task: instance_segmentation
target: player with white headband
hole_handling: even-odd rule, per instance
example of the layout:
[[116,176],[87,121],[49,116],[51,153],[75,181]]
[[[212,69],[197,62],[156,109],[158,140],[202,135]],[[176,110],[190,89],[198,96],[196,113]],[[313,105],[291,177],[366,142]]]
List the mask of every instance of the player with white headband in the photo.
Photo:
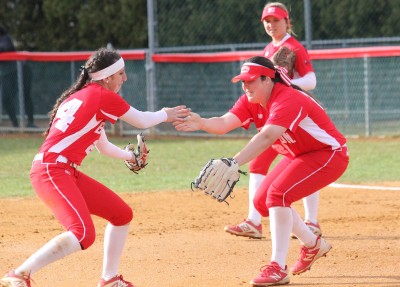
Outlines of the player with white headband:
[[104,128],[107,121],[113,124],[119,119],[142,130],[163,122],[182,121],[182,117],[188,116],[189,110],[183,105],[171,108],[164,108],[155,112],[143,112],[136,109],[117,94],[127,79],[124,62],[120,54],[114,50],[102,48],[93,54],[82,68],[82,72],[74,85],[61,95],[50,114],[49,129],[43,134],[47,137],[34,158],[30,175],[32,185],[38,197],[48,206],[55,217],[65,227],[65,232],[57,235],[14,270],[9,271],[0,281],[0,287],[31,287],[31,275],[49,264],[75,252],[89,248],[94,243],[96,232],[91,215],[96,215],[108,221],[104,236],[104,254],[102,275],[97,287],[109,287],[114,286],[135,287],[132,283],[125,280],[118,273],[118,267],[133,216],[132,208],[110,189],[78,170],[84,158],[95,148],[103,155],[123,160],[132,160],[132,153],[118,147],[108,141]]
[[91,73],[89,73],[89,75],[92,80],[93,81],[97,81],[102,80],[116,73],[120,70],[124,68],[125,64],[123,58],[121,57],[120,59],[113,64],[99,71]]

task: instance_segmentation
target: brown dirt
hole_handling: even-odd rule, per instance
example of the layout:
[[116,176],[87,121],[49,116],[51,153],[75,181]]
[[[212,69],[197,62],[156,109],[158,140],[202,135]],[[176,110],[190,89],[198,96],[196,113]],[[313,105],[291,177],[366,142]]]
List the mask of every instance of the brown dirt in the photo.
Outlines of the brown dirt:
[[[223,226],[240,222],[247,214],[247,189],[234,191],[236,197],[230,200],[230,205],[221,204],[202,194],[185,191],[171,191],[122,195],[134,209],[135,215],[119,271],[138,286],[183,287],[249,286],[248,282],[259,273],[259,268],[269,262],[271,251],[271,243],[268,233],[268,219],[263,220],[265,239],[255,240],[232,236],[223,231]],[[386,191],[328,188],[321,192],[319,216],[324,235],[333,246],[328,256],[317,261],[311,270],[299,276],[292,277],[290,286],[322,286],[327,287],[350,286],[400,286],[400,191]],[[0,272],[6,272],[19,264],[38,248],[62,230],[57,222],[42,203],[36,198],[0,199]],[[103,236],[105,221],[95,218],[98,237],[94,245],[86,251],[77,253],[46,267],[33,275],[34,286],[49,287],[96,286],[101,273]],[[299,253],[299,242],[292,239],[287,264],[293,264]],[[300,202],[293,206],[302,214],[303,209]]]

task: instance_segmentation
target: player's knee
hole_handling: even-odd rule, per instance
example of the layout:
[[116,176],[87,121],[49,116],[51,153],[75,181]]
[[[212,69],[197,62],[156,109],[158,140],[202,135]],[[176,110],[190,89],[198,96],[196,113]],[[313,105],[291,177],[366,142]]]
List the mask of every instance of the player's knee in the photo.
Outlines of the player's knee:
[[122,226],[127,224],[131,222],[133,218],[133,213],[132,208],[131,208],[127,205],[125,205],[125,206],[121,208],[117,214],[116,214],[109,220],[112,225],[117,226]]
[[80,243],[83,250],[87,249],[95,242],[96,236],[94,225],[89,225],[87,226],[82,226],[71,228],[70,231],[76,236]]
[[249,173],[259,174],[264,175],[266,175],[268,171],[268,165],[267,167],[263,166],[250,166],[249,169]]
[[255,197],[253,200],[253,203],[256,210],[264,217],[268,217],[269,215],[269,211],[267,205],[266,207],[265,198],[266,197],[260,198]]
[[273,186],[272,185],[268,191],[268,194],[266,200],[266,206],[269,208],[274,207],[285,206],[289,206],[292,204],[293,200],[283,191]]

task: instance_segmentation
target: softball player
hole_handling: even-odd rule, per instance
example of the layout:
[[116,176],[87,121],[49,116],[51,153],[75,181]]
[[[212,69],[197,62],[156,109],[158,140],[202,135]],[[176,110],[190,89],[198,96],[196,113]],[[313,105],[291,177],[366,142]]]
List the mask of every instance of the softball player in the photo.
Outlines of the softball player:
[[131,160],[133,155],[108,141],[104,128],[105,122],[115,123],[118,118],[134,126],[142,129],[151,127],[162,122],[178,121],[189,113],[185,106],[166,108],[156,112],[141,112],[129,105],[122,97],[117,94],[123,84],[127,79],[124,66],[124,61],[119,53],[113,50],[101,48],[88,59],[76,83],[61,95],[50,114],[49,128],[45,133],[46,138],[34,159],[30,175],[32,185],[38,197],[47,205],[66,231],[56,236],[32,255],[16,269],[8,272],[0,281],[1,287],[30,287],[30,276],[47,265],[77,251],[88,249],[94,242],[96,233],[91,215],[96,215],[108,221],[104,237],[104,253],[102,274],[98,287],[124,286],[133,287],[133,284],[125,280],[117,272],[120,259],[128,233],[129,225],[133,217],[132,209],[116,194],[110,189],[78,170],[85,157],[95,148],[104,155],[123,160]]
[[302,220],[298,213],[292,208],[291,204],[317,191],[338,179],[345,172],[349,161],[345,138],[337,129],[324,110],[313,97],[295,87],[291,87],[290,78],[265,57],[256,56],[245,61],[240,74],[232,79],[232,82],[242,81],[242,86],[248,100],[249,104],[258,104],[269,112],[264,126],[259,133],[255,135],[243,149],[233,157],[240,166],[248,162],[270,147],[283,156],[276,166],[268,173],[254,196],[254,204],[258,212],[263,216],[269,216],[272,247],[271,262],[261,269],[261,273],[249,283],[254,286],[280,285],[289,283],[290,275],[286,265],[286,259],[289,247],[291,232],[299,239],[302,245],[299,259],[291,268],[292,274],[300,274],[310,269],[316,260],[330,251],[331,245],[323,238],[314,234]]
[[[296,59],[294,67],[294,74],[290,75],[291,79],[291,83],[296,85],[305,90],[311,90],[315,88],[316,84],[316,77],[306,49],[292,35],[293,33],[287,8],[281,2],[271,2],[266,5],[263,11],[261,19],[263,23],[266,33],[270,36],[272,40],[264,49],[263,56],[271,59],[280,46],[285,46],[296,53]],[[261,217],[254,207],[253,202],[254,195],[268,171],[277,154],[273,149],[268,149],[259,156],[249,163],[249,209],[247,218],[242,223],[225,227],[225,231],[235,235],[262,238],[262,232]],[[317,218],[319,195],[318,191],[306,197],[303,201],[305,213],[305,222],[314,233],[318,235],[322,234]],[[264,125],[265,119],[252,118],[258,130]],[[238,116],[238,107],[234,111],[230,110]],[[248,130],[248,124],[244,127]]]

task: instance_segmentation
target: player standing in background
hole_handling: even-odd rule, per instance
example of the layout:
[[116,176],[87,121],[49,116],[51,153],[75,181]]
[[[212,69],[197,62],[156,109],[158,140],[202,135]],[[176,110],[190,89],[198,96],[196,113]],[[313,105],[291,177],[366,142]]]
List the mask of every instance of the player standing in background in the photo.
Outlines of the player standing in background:
[[145,129],[163,122],[179,121],[189,113],[185,106],[166,108],[156,112],[141,112],[129,105],[118,93],[127,78],[123,59],[116,50],[101,48],[93,54],[82,68],[82,72],[74,85],[61,95],[50,114],[49,128],[45,133],[46,138],[32,164],[30,176],[32,185],[37,195],[50,209],[59,222],[63,225],[66,231],[56,236],[32,255],[16,269],[8,272],[0,281],[1,287],[31,287],[30,276],[49,264],[75,252],[89,248],[94,242],[96,233],[91,215],[96,215],[109,221],[104,236],[104,254],[102,275],[98,287],[135,287],[132,283],[125,280],[118,273],[118,267],[133,216],[132,210],[116,193],[77,169],[85,157],[95,148],[102,154],[123,160],[136,161],[135,156],[130,152],[120,148],[108,141],[104,128],[106,121],[114,124],[118,118],[137,128]]
[[[296,53],[296,59],[293,71],[295,72],[289,76],[292,83],[307,91],[315,88],[316,84],[316,78],[307,50],[290,34],[294,34],[290,20],[288,10],[285,5],[279,2],[269,2],[263,9],[261,20],[264,26],[266,33],[270,36],[272,40],[264,49],[263,56],[271,59],[281,46],[285,46]],[[249,163],[249,209],[247,218],[240,224],[225,227],[225,231],[234,235],[255,237],[253,236],[262,237],[262,232],[261,217],[254,207],[253,202],[254,194],[264,179],[272,163],[278,155],[271,147]],[[305,214],[305,222],[316,235],[321,235],[321,230],[317,218],[319,195],[318,191],[303,199]],[[256,125],[259,131],[260,126]],[[255,124],[257,120],[253,118]]]

